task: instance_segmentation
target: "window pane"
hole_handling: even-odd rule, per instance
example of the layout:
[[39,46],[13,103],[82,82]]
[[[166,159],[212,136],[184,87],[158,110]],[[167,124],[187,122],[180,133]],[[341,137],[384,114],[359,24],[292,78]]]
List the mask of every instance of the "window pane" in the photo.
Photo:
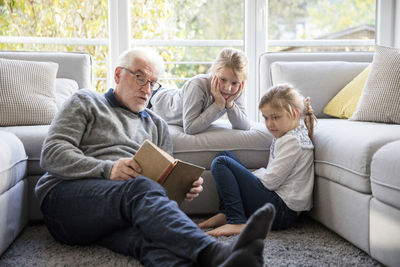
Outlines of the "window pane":
[[313,1],[297,0],[286,1],[276,0],[269,0],[268,28],[269,48],[270,51],[359,51],[372,50],[375,37],[375,24],[376,0],[317,0]]
[[19,50],[42,51],[79,51],[89,53],[93,58],[93,76],[95,77],[93,87],[100,91],[106,90],[106,59],[108,51],[107,40],[108,35],[107,16],[107,0],[80,1],[76,0],[67,1],[47,0],[37,0],[33,1],[23,0],[18,1],[10,0],[0,1],[0,36],[7,36],[6,42],[0,42],[0,50]]
[[243,49],[244,9],[244,0],[220,0],[216,1],[192,0],[160,1],[156,0],[144,1],[133,0],[131,4],[133,45],[152,45],[160,52],[167,64],[167,79],[162,81],[165,86],[181,88],[186,79],[201,73],[206,73],[219,51],[224,47],[230,46]]

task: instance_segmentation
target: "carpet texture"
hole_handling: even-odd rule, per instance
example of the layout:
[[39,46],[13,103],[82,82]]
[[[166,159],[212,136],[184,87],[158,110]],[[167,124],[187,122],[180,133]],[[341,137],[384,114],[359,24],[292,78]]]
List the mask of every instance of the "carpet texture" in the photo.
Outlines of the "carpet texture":
[[[264,259],[266,266],[383,266],[368,255],[339,236],[307,216],[301,216],[296,226],[286,230],[270,232],[265,240]],[[142,266],[139,262],[131,257],[118,254],[98,246],[70,246],[60,244],[53,239],[44,225],[33,225],[27,227],[10,247],[0,258],[0,266],[94,266],[98,267],[107,266],[126,266],[137,267]],[[237,237],[222,237],[218,240],[229,243]],[[194,218],[195,222],[199,222],[200,218]]]

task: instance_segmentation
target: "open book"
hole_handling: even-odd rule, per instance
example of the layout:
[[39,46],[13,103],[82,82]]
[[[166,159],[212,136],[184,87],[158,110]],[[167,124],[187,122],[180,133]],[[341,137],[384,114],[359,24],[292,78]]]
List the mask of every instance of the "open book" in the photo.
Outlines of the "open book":
[[141,146],[133,158],[140,166],[142,170],[141,174],[156,181],[164,186],[170,199],[176,201],[179,205],[184,200],[186,193],[188,193],[194,181],[198,179],[204,170],[204,168],[175,158],[157,146],[149,140],[146,139]]

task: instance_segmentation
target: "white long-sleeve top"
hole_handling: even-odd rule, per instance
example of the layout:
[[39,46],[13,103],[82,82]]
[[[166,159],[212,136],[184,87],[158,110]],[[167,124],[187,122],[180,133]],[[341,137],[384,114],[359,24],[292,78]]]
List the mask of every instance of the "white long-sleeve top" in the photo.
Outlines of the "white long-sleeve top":
[[274,138],[271,145],[269,162],[266,168],[261,168],[252,172],[263,184],[266,188],[277,193],[289,208],[295,211],[303,211],[312,209],[312,196],[314,180],[314,166],[313,145],[308,135],[308,130],[302,125],[288,132],[280,138]]
[[212,74],[200,74],[187,81],[184,85],[181,90],[175,89],[163,89],[159,91],[151,98],[152,110],[164,119],[168,124],[172,124],[182,126],[186,134],[195,134],[204,131],[209,127],[211,123],[227,113],[228,118],[234,129],[246,130],[250,129],[250,126],[245,109],[245,101],[243,91],[234,102],[233,107],[229,109],[218,107],[211,93],[211,86]]

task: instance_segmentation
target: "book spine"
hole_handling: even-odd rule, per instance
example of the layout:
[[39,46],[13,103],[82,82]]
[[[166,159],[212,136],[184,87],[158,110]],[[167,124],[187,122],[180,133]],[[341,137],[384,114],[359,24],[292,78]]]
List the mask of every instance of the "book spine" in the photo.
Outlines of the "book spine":
[[163,185],[169,175],[177,164],[178,161],[176,159],[175,162],[170,164],[168,167],[168,168],[165,169],[163,173],[157,181],[159,184]]

